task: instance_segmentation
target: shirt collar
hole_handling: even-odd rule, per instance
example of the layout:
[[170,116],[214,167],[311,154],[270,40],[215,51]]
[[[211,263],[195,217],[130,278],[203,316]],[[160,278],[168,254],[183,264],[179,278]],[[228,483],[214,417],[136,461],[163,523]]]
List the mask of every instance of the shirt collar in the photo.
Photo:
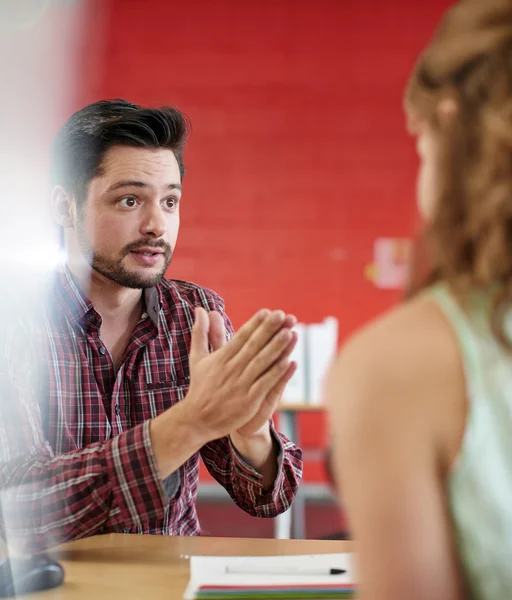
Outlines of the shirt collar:
[[162,304],[162,293],[159,285],[144,289],[144,297],[145,301],[146,311],[149,317],[158,329],[159,314],[161,310]]
[[[82,292],[76,281],[74,279],[66,264],[58,273],[58,280],[60,284],[60,296],[61,304],[68,318],[78,325],[83,325],[85,321],[101,323],[101,317],[94,308],[93,304]],[[158,285],[157,286],[144,289],[144,296],[146,313],[158,329],[158,324],[159,314],[162,306],[161,291]]]

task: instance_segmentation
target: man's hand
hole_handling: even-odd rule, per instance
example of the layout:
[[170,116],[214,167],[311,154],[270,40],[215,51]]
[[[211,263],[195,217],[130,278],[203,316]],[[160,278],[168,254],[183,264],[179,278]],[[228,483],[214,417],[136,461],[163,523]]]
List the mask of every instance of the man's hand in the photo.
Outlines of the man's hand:
[[261,310],[240,328],[231,340],[226,343],[222,316],[216,312],[208,313],[198,306],[192,336],[190,354],[191,385],[188,394],[182,404],[207,442],[235,432],[244,436],[252,436],[265,426],[275,409],[283,389],[295,370],[295,364],[290,362],[289,356],[296,342],[296,334],[289,329],[296,323],[296,318],[278,311]]
[[[257,437],[264,436],[269,430],[269,421],[276,410],[286,385],[296,370],[296,363],[290,363],[288,369],[283,376],[272,389],[268,391],[255,417],[235,431],[231,431],[230,434],[233,440],[242,437]],[[226,339],[223,320],[220,314],[216,312],[209,312],[210,324],[209,338],[212,351],[218,350],[226,344]],[[291,331],[292,335],[289,345],[284,350],[279,359],[279,360],[288,358],[295,347],[297,340],[297,334]],[[297,321],[294,315],[286,315],[281,327],[289,329],[295,326]]]
[[189,357],[191,377],[191,385],[185,399],[152,420],[150,433],[158,470],[163,478],[173,472],[206,443],[231,434],[232,442],[245,459],[262,474],[264,486],[272,486],[277,470],[276,451],[268,424],[286,384],[297,366],[288,359],[296,341],[296,334],[289,329],[297,323],[295,317],[276,311],[263,310],[254,315],[227,343],[222,316],[216,312],[208,313],[198,306],[192,335]]

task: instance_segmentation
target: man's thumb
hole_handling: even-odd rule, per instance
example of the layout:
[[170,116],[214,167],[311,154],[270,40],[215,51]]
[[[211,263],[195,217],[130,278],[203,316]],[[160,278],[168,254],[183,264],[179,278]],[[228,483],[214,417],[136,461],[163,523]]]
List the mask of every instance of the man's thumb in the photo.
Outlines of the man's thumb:
[[200,307],[195,307],[195,319],[191,334],[190,354],[189,358],[191,361],[202,357],[209,354],[209,340],[208,338],[210,322],[208,315],[204,308]]

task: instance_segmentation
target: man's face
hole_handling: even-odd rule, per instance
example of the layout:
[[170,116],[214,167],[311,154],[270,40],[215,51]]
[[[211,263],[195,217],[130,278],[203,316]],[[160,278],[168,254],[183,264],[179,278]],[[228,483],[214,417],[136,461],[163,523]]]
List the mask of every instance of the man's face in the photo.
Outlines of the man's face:
[[172,151],[164,149],[145,149],[122,146],[114,146],[107,152],[102,163],[102,174],[90,181],[86,200],[74,210],[73,239],[67,250],[83,253],[94,271],[124,287],[135,288],[152,287],[161,280],[171,260],[179,229],[179,210],[181,194],[181,180],[178,163]]

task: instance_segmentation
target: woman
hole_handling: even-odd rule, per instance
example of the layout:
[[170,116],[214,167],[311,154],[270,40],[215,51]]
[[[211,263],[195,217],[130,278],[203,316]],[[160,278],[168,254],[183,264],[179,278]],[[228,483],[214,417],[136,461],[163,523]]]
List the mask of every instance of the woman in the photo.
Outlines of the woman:
[[468,597],[488,600],[512,598],[512,324],[509,316],[512,303],[512,0],[462,0],[448,12],[434,38],[420,58],[407,89],[406,106],[409,128],[416,137],[421,164],[418,180],[419,203],[425,218],[424,268],[413,269],[407,302],[358,333],[343,349],[328,381],[336,472],[353,537],[358,542],[358,567],[362,598],[366,600],[456,600]]

